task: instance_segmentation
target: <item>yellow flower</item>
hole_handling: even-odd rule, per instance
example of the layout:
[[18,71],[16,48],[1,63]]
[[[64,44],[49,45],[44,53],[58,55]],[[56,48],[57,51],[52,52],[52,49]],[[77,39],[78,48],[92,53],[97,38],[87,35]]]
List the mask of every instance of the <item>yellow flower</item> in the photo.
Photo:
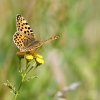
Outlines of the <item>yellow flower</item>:
[[44,57],[38,54],[34,55],[37,57],[35,58],[41,58],[42,59]]
[[39,65],[44,64],[44,60],[40,58],[36,58],[36,61]]
[[39,54],[32,51],[28,54],[30,54],[33,55],[38,66],[39,65],[44,64],[43,56],[39,55]]
[[30,61],[34,59],[35,59],[35,60],[38,66],[39,65],[44,64],[43,56],[40,55],[32,51],[30,52],[25,53],[23,52],[18,52],[16,53],[19,58],[22,59],[20,58],[24,58],[29,61]]
[[44,63],[43,56],[42,56],[38,54],[37,55],[36,53],[35,58],[37,65],[45,64]]
[[41,56],[40,55],[33,51],[30,51],[29,54],[35,57],[37,56]]
[[18,57],[20,59],[24,58],[25,53],[23,52],[16,52],[16,54]]
[[25,60],[26,59],[29,61],[33,60],[34,56],[33,56],[29,54],[25,54],[24,58],[25,56]]

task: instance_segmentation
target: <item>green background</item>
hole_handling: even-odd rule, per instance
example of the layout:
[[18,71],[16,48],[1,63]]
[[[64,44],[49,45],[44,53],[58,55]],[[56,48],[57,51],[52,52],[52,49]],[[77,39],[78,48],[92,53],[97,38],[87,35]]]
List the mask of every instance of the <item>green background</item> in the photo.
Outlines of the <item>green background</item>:
[[13,42],[13,35],[16,31],[16,15],[21,14],[27,20],[37,37],[44,40],[48,38],[59,34],[63,34],[63,36],[57,40],[46,43],[40,48],[39,47],[38,53],[42,55],[44,59],[45,63],[37,68],[34,73],[31,72],[32,75],[36,75],[39,77],[29,82],[25,82],[21,88],[20,96],[19,94],[18,99],[19,100],[59,100],[59,98],[55,96],[58,91],[62,91],[65,86],[69,87],[73,83],[78,82],[82,83],[78,87],[74,89],[74,87],[63,93],[63,98],[66,100],[100,100],[100,0],[0,0],[0,100],[13,100],[14,96],[10,93],[10,89],[3,84],[8,80],[13,83],[17,87],[20,85],[21,78],[18,72],[18,57],[16,56],[16,52],[19,51],[16,46]]

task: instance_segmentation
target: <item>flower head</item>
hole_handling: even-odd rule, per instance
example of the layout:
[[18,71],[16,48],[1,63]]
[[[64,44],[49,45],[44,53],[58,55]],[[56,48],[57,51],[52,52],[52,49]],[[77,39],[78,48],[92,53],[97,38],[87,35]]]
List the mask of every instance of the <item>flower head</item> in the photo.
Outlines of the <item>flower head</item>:
[[38,54],[37,53],[35,60],[38,66],[39,65],[44,64],[43,56],[42,56]]
[[20,60],[21,59],[24,58],[25,53],[23,52],[19,52],[21,51],[17,52],[16,53],[16,54]]
[[29,61],[33,60],[34,56],[33,56],[29,54],[25,54],[24,58]]
[[38,66],[39,65],[44,64],[43,56],[42,56],[35,52],[32,51],[28,54],[32,54],[30,55],[34,56],[35,60]]
[[34,59],[35,59],[35,60],[38,66],[39,65],[44,64],[43,56],[42,56],[35,52],[31,51],[26,53],[22,52],[18,52],[16,53],[17,55],[20,59],[24,58],[28,61],[30,61]]
[[36,58],[36,61],[38,65],[44,64],[44,60],[40,58]]

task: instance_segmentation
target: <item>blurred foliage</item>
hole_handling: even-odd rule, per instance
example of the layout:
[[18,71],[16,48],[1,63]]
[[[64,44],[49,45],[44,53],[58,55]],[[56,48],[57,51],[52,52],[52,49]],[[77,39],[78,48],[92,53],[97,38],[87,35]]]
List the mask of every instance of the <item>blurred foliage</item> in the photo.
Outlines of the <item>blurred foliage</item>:
[[[58,91],[62,91],[64,87],[69,85],[75,82],[81,82],[80,86],[74,90],[69,90],[64,93],[63,97],[67,100],[99,100],[100,92],[100,0],[15,0],[0,0],[0,57],[0,82],[1,80],[0,87],[0,100],[13,100],[13,95],[10,93],[8,88],[4,86],[4,83],[8,78],[17,88],[21,80],[20,76],[18,72],[18,59],[16,53],[18,50],[14,43],[12,38],[14,33],[16,32],[16,14],[20,14],[25,17],[28,22],[34,31],[37,37],[41,39],[46,39],[52,36],[63,33],[63,35],[60,39],[44,44],[37,52],[44,56],[45,61],[44,65],[38,67],[35,73],[30,73],[38,76],[39,77],[29,82],[25,82],[21,88],[21,92],[17,100],[55,100],[55,95]],[[24,60],[23,65],[24,67]]]

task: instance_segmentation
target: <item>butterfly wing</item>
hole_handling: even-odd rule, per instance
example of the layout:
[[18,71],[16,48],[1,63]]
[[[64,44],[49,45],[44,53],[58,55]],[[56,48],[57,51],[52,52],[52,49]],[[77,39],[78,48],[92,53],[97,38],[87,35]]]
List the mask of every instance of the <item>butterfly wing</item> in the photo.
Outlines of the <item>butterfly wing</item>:
[[62,35],[55,36],[50,38],[46,40],[37,40],[35,35],[33,31],[30,27],[28,23],[25,19],[25,18],[20,15],[18,15],[16,16],[17,28],[17,32],[15,32],[15,34],[13,36],[13,40],[16,45],[20,50],[22,52],[30,51],[34,50],[39,47],[45,42],[57,39]]
[[17,26],[16,24],[17,28],[17,31],[19,31],[23,33],[25,35],[33,40],[37,39],[36,38],[36,37],[33,31],[28,23],[25,19],[25,18],[18,14],[16,17]]
[[22,52],[30,51],[35,49],[42,45],[41,40],[37,40],[35,35],[33,31],[30,27],[28,23],[25,19],[25,18],[20,15],[18,15],[16,16],[17,28],[17,33],[16,31],[13,37],[13,40],[16,45],[20,50]]
[[20,50],[21,52],[25,52],[34,50],[42,45],[42,44],[41,40],[36,40],[34,41],[26,36],[25,34],[24,36],[24,33],[17,31],[19,32],[16,32],[13,36],[13,40],[16,45]]

